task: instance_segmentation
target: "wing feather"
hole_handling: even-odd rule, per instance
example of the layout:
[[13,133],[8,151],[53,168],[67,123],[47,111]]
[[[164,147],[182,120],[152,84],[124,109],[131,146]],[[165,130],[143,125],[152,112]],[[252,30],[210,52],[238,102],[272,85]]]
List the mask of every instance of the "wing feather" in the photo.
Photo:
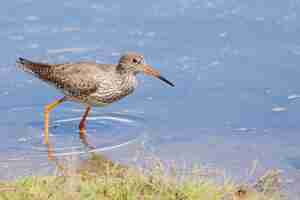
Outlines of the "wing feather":
[[95,78],[95,74],[94,70],[96,70],[96,68],[90,63],[77,63],[73,64],[67,64],[57,65],[53,70],[53,72],[51,76],[51,82],[54,83],[57,88],[62,89],[64,93],[68,95],[77,97],[78,96],[87,96],[93,93],[97,90],[97,86]]

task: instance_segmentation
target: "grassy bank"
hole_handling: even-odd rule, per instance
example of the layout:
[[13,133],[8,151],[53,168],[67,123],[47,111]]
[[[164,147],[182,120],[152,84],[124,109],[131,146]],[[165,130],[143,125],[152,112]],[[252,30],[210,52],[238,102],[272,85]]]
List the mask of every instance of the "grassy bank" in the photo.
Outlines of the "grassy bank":
[[29,177],[10,182],[4,182],[0,183],[0,200],[20,200],[27,199],[40,200],[49,199],[54,200],[63,199],[80,200],[78,199],[90,200],[94,199],[105,200],[125,200],[129,199],[136,200],[196,200],[200,199],[207,200],[247,200],[245,199],[262,200],[281,199],[278,189],[278,174],[274,171],[269,172],[255,183],[250,185],[237,185],[229,181],[225,181],[217,184],[213,179],[206,176],[198,169],[192,169],[189,173],[184,175],[177,173],[174,168],[170,168],[166,169],[160,162],[155,162],[147,169],[137,169],[116,164],[109,160],[99,155],[94,155],[89,159],[83,163],[78,170],[71,171],[59,165],[60,175],[44,177]]

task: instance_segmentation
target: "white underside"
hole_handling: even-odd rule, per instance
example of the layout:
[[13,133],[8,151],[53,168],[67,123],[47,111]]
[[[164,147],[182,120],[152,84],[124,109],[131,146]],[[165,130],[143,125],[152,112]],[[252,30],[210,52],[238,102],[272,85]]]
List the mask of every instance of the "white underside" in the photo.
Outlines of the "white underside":
[[97,100],[91,97],[87,98],[85,101],[75,98],[71,97],[67,97],[68,99],[68,100],[79,103],[89,106],[98,107],[103,107],[110,104],[107,103],[104,103]]

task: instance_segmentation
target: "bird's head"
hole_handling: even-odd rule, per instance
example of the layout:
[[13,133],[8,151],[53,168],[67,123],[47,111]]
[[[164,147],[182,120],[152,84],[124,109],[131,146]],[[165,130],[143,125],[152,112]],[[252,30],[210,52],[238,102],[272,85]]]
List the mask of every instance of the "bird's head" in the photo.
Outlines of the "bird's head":
[[118,66],[121,69],[127,71],[125,72],[130,72],[136,74],[140,72],[142,72],[147,75],[153,76],[163,81],[173,87],[174,87],[174,84],[162,76],[159,71],[155,69],[151,66],[146,64],[142,55],[137,53],[127,53],[123,55],[122,55],[119,61]]

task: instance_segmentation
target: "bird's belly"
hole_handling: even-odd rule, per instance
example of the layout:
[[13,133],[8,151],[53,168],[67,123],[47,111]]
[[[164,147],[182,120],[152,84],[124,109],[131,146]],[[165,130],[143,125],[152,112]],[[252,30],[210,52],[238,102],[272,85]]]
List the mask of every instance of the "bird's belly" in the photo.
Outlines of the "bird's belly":
[[134,87],[126,87],[124,88],[112,90],[108,90],[100,89],[93,93],[87,96],[74,96],[66,94],[66,96],[69,96],[69,99],[73,101],[85,104],[92,106],[101,107],[108,105],[114,102],[118,101],[123,98],[130,94],[134,91]]
[[126,89],[110,91],[111,92],[107,92],[99,91],[101,92],[96,92],[92,95],[90,97],[90,101],[95,102],[101,102],[101,106],[103,104],[110,104],[112,103],[120,100],[133,92],[134,88],[126,88]]
[[89,98],[88,98],[86,102],[86,104],[97,107],[103,107],[107,105],[109,104],[102,101],[97,100],[99,99]]
[[84,104],[91,106],[98,107],[103,107],[109,104],[102,101],[91,96],[85,97],[77,97],[71,96],[73,97],[68,96],[68,98],[71,102],[72,101],[79,103]]

